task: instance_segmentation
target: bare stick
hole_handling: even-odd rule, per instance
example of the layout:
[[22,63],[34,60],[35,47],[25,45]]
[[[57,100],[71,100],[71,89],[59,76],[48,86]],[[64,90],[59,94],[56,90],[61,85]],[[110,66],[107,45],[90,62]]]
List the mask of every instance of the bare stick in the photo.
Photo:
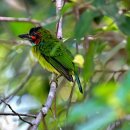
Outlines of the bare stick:
[[44,130],[48,130],[48,129],[45,118],[43,118],[42,123],[43,121],[44,129]]
[[107,127],[107,130],[113,130],[117,128],[120,128],[118,127],[122,125],[122,121],[120,120],[117,121],[111,124]]
[[123,73],[129,70],[125,69],[121,69],[119,70],[95,70],[96,73],[100,72],[99,73],[103,72],[110,73]]
[[36,115],[30,114],[17,113],[19,115],[14,114],[16,113],[5,113],[0,112],[0,115],[9,116],[18,116],[18,115],[28,117],[36,118]]
[[29,122],[23,119],[18,113],[14,111],[10,105],[3,100],[1,99],[0,98],[1,102],[2,102],[7,105],[14,114],[18,116],[21,121],[22,119],[22,121],[27,123],[32,126],[32,123]]
[[7,17],[2,17],[1,15],[0,20],[0,21],[7,22],[26,22],[31,23],[36,25],[40,25],[41,23],[38,21],[34,19],[26,18],[21,18]]
[[130,121],[130,114],[127,115],[123,117],[124,118],[117,120],[119,121],[116,121],[108,126],[106,130],[113,130],[120,127],[125,121]]
[[67,116],[68,116],[70,105],[71,107],[71,103],[73,94],[76,81],[74,81],[71,91],[68,102],[67,111],[66,117]]
[[56,7],[57,21],[58,19],[57,26],[57,34],[56,34],[58,39],[62,39],[63,35],[62,37],[62,17],[60,13],[61,10],[64,4],[64,0],[56,0]]
[[33,19],[29,18],[20,18],[8,17],[4,17],[0,16],[0,21],[5,22],[24,22],[33,24],[39,26],[44,26],[51,23],[56,21],[56,20],[55,16],[47,19],[47,20],[44,21],[44,22]]
[[37,130],[39,124],[42,119],[42,116],[45,116],[50,108],[52,104],[52,102],[54,98],[56,92],[56,88],[57,86],[56,82],[52,81],[50,85],[50,89],[47,100],[44,106],[41,111],[41,113],[40,111],[36,117],[37,118],[33,121],[33,125],[31,129],[32,130]]

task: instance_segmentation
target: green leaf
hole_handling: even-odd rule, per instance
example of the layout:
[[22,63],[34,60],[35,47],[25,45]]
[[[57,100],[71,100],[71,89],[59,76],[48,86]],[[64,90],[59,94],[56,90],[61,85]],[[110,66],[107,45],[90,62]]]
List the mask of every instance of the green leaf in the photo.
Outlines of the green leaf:
[[99,7],[101,7],[105,5],[106,3],[106,1],[104,0],[95,0],[91,3],[98,8]]
[[70,111],[69,116],[67,121],[68,121],[67,123],[72,125],[73,124],[79,124],[75,126],[76,128],[74,129],[79,130],[97,130],[102,128],[106,125],[110,123],[115,120],[117,116],[116,115],[116,111],[112,108],[107,105],[103,102],[100,101],[100,99],[93,99],[89,100],[81,104],[80,104],[73,106],[71,110]]
[[75,30],[75,36],[79,41],[80,39],[81,38],[85,36],[85,34],[86,34],[90,32],[92,28],[92,24],[91,26],[94,15],[95,16],[93,12],[89,10],[86,10],[80,17],[79,21],[76,23]]
[[73,6],[74,8],[74,3],[66,3],[63,7],[61,11],[62,16],[63,15],[67,12],[72,11]]
[[94,99],[87,101],[81,104],[78,104],[72,107],[72,109],[71,109],[69,114],[68,123],[76,123],[78,121],[82,122],[80,121],[87,119],[88,116],[89,118],[94,116],[95,114],[96,116],[96,112],[100,112],[99,113],[105,110],[109,109],[106,105],[98,100],[92,100]]
[[103,129],[105,126],[111,124],[109,123],[113,123],[111,122],[115,120],[115,113],[113,111],[109,110],[105,111],[101,114],[101,115],[96,117],[96,118],[89,120],[88,122],[81,125],[78,125],[76,130],[96,130]]
[[109,51],[105,53],[100,55],[100,60],[104,65],[112,58],[116,55],[119,51],[120,50],[125,48],[125,44],[123,44],[122,42],[118,44]]
[[106,15],[110,16],[112,19],[113,17],[113,19],[119,28],[121,32],[122,31],[124,34],[129,35],[130,35],[130,23],[129,25],[130,21],[130,17],[124,15],[119,13],[119,10],[116,3],[112,4],[111,2],[111,4],[103,6],[104,12],[105,10]]
[[117,96],[119,100],[121,105],[125,111],[130,112],[130,101],[129,103],[130,97],[130,72],[128,72],[124,77],[119,89],[118,88],[117,95]]
[[86,52],[85,61],[83,73],[83,76],[85,81],[89,81],[87,80],[92,76],[94,69],[94,61],[93,60],[96,49],[96,45],[95,42],[90,42],[90,45],[87,54]]
[[130,36],[130,17],[124,16],[125,15],[121,15],[117,18],[119,19],[116,19],[116,22],[120,30],[125,34]]

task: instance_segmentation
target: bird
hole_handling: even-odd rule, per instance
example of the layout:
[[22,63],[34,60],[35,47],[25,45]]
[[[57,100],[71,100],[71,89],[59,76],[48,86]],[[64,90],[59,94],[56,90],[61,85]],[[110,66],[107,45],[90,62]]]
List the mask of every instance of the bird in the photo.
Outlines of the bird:
[[78,66],[73,62],[74,58],[72,54],[69,49],[65,46],[63,42],[60,40],[48,30],[47,29],[40,26],[36,27],[34,27],[30,29],[29,33],[25,34],[22,34],[18,36],[23,39],[28,40],[31,42],[32,47],[31,49],[34,56],[35,57],[36,57],[43,68],[53,73],[54,73],[59,76],[64,76],[68,81],[73,82],[74,82],[73,75],[74,75],[76,81],[80,92],[83,93],[83,91],[82,87],[78,74]]

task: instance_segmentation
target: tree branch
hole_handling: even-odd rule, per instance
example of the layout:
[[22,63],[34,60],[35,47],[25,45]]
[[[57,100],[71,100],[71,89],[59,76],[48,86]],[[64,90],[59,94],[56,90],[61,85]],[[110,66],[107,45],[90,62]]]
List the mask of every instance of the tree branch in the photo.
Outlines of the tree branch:
[[48,19],[44,21],[44,22],[33,19],[29,18],[20,18],[8,17],[4,17],[0,16],[0,21],[5,22],[24,22],[33,24],[37,26],[44,26],[51,23],[56,21],[56,20],[55,16]]
[[5,113],[0,112],[0,115],[9,116],[19,116],[17,115],[21,116],[29,117],[36,118],[36,115],[30,114],[17,113],[19,115],[14,114],[16,113]]
[[65,3],[64,4],[64,0],[56,0],[56,7],[57,21],[58,21],[57,24],[57,34],[56,34],[58,39],[62,39],[63,35],[62,37],[62,17],[60,13],[60,12],[62,8]]
[[23,119],[19,114],[20,113],[15,112],[12,108],[8,103],[1,99],[0,100],[0,101],[7,105],[14,114],[18,116],[21,121],[22,119],[22,121],[27,123],[32,126],[32,123],[29,122]]
[[116,121],[108,126],[106,130],[113,130],[120,127],[125,121],[130,121],[130,114],[127,115],[123,117],[123,118]]
[[42,119],[42,117],[46,115],[52,104],[52,102],[54,98],[56,92],[56,88],[57,86],[56,82],[52,81],[50,85],[50,89],[47,100],[45,104],[41,110],[36,117],[36,119],[32,122],[33,126],[32,126],[31,130],[37,130],[39,124]]
[[96,73],[100,72],[99,73],[105,72],[108,73],[123,73],[129,70],[125,69],[121,69],[119,70],[95,70]]
[[7,22],[26,22],[31,23],[37,25],[41,25],[41,22],[37,20],[28,18],[21,18],[7,17],[2,17],[1,15],[0,20],[0,21]]

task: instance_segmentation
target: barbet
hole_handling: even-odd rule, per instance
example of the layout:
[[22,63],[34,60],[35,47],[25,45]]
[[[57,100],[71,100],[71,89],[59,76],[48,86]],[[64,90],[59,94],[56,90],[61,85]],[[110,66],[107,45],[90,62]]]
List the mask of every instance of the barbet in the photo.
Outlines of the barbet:
[[45,28],[39,27],[35,27],[31,29],[30,28],[29,34],[25,34],[19,35],[19,37],[25,39],[29,40],[32,44],[32,51],[34,55],[38,60],[39,62],[42,66],[44,68],[51,72],[52,72],[58,75],[62,75],[68,80],[72,82],[74,81],[72,75],[74,74],[76,82],[77,82],[80,92],[83,93],[83,92],[82,88],[81,83],[78,76],[78,68],[73,62],[74,57],[73,57],[71,53],[64,45],[64,44],[47,30]]

